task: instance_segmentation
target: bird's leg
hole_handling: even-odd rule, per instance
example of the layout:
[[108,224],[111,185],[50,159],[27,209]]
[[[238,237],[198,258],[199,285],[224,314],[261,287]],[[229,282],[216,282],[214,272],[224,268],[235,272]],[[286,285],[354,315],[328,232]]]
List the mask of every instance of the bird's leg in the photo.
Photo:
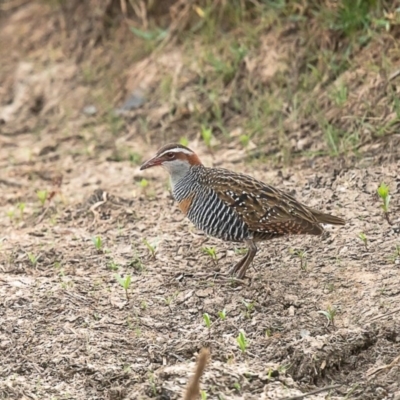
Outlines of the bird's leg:
[[247,252],[245,256],[241,259],[240,259],[238,263],[233,266],[230,271],[231,276],[232,275],[235,275],[237,271],[241,269],[246,260],[248,256],[249,252]]
[[[245,277],[246,271],[249,265],[250,265],[254,258],[257,252],[257,248],[253,240],[246,240],[245,242],[248,246],[248,252],[245,258],[245,259],[239,261],[239,262],[234,268],[236,273],[236,271],[238,271],[237,276],[238,279],[242,279]],[[239,268],[235,268],[239,265],[240,264]]]

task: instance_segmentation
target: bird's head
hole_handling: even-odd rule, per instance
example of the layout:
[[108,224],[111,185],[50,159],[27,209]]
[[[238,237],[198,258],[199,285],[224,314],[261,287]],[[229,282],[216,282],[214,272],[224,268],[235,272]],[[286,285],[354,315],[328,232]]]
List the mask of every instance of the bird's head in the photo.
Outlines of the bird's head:
[[175,176],[182,176],[186,174],[192,165],[201,165],[202,163],[196,154],[188,148],[179,144],[167,144],[158,150],[156,154],[150,159],[140,166],[140,170],[142,170],[157,166],[161,166],[168,171],[172,178]]

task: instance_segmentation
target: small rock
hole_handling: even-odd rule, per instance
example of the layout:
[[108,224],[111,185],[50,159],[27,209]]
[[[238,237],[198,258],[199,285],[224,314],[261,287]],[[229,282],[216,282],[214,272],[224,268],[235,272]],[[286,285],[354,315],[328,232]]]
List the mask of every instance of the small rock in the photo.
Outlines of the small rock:
[[209,287],[210,288],[201,289],[197,291],[196,292],[196,296],[200,297],[201,298],[207,297],[213,294],[213,288]]
[[310,331],[309,331],[305,329],[301,329],[300,332],[300,337],[302,338],[306,338],[304,337],[310,336]]
[[145,98],[143,94],[140,90],[135,90],[128,98],[124,103],[117,111],[117,112],[122,111],[122,112],[131,110],[136,109],[140,107],[144,104],[145,100]]
[[96,106],[92,105],[87,105],[89,106],[85,106],[83,110],[83,113],[90,116],[95,115],[97,113],[97,109]]

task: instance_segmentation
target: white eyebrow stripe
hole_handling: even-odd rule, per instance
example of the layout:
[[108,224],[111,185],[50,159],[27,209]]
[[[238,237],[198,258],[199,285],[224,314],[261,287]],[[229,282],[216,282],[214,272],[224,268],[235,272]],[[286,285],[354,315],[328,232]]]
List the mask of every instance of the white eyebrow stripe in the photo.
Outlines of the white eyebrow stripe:
[[194,154],[193,152],[187,149],[181,148],[172,148],[174,149],[166,150],[157,157],[161,157],[168,153],[177,153],[181,152],[185,154],[190,155]]

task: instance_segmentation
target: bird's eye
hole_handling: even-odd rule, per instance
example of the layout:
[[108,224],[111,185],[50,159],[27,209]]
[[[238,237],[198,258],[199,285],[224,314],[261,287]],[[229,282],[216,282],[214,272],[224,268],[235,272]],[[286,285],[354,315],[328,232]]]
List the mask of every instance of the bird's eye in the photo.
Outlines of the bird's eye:
[[166,154],[167,158],[172,159],[174,157],[174,153],[170,152]]

